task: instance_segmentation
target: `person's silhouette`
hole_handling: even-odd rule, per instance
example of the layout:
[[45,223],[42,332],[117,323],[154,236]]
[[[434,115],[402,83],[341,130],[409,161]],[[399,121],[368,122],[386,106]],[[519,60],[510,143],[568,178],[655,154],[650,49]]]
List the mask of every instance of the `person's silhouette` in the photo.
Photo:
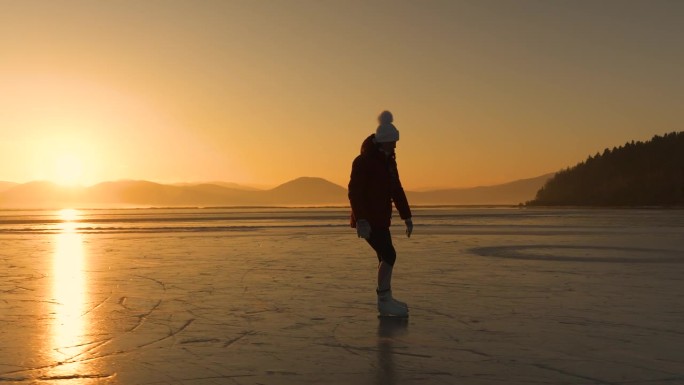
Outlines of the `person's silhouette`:
[[393,203],[406,225],[406,234],[410,237],[413,230],[411,210],[398,174],[395,151],[396,143],[399,139],[399,132],[393,124],[393,115],[388,111],[383,111],[378,118],[379,125],[375,133],[366,138],[361,147],[361,153],[353,161],[350,181],[348,187],[348,194],[352,211],[351,226],[356,228],[358,236],[365,239],[375,251],[379,260],[377,282],[377,305],[380,315],[393,316],[408,316],[408,305],[392,297],[391,281],[393,268],[396,260],[396,252],[393,246],[390,230]]

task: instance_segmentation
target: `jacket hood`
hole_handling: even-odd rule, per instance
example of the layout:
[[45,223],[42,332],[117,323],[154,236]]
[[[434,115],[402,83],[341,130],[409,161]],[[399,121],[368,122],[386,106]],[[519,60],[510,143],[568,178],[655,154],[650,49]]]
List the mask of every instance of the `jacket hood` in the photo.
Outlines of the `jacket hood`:
[[372,134],[366,138],[362,143],[360,153],[363,154],[370,154],[374,151],[377,151],[377,146],[374,140],[375,138],[375,134]]

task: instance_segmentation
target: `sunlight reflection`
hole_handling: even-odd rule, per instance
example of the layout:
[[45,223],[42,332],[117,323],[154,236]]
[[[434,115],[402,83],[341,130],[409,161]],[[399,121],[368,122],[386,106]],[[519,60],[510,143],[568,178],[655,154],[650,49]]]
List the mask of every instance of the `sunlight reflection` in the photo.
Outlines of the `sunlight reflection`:
[[86,323],[84,319],[86,296],[85,256],[82,235],[78,233],[74,220],[78,217],[78,212],[74,210],[62,210],[59,214],[64,221],[61,232],[56,235],[56,244],[53,262],[53,296],[55,320],[52,331],[52,345],[53,355],[58,364],[55,368],[59,375],[72,375],[78,372],[78,355],[82,353]]
[[74,209],[63,209],[58,212],[59,217],[63,222],[64,220],[64,224],[71,224],[71,222],[75,221],[79,216],[79,211]]

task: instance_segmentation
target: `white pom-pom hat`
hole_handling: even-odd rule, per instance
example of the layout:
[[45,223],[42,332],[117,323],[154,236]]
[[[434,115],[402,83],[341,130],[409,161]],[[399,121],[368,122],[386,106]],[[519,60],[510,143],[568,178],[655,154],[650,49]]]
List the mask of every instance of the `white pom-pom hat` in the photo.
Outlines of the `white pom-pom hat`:
[[375,141],[378,143],[395,142],[399,140],[399,132],[393,124],[393,116],[390,111],[383,111],[378,117],[379,126],[377,127],[375,135]]

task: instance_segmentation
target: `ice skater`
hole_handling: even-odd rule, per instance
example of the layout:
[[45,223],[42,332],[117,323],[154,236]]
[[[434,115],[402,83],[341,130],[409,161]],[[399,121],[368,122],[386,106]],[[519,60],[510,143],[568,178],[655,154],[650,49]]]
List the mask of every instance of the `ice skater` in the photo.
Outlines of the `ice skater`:
[[377,308],[381,316],[408,316],[408,304],[393,298],[391,284],[393,268],[396,260],[396,253],[392,243],[390,228],[393,202],[406,226],[406,234],[409,238],[413,230],[412,216],[409,204],[399,178],[395,153],[396,143],[399,139],[399,132],[393,124],[393,115],[388,111],[383,111],[378,118],[379,125],[375,133],[366,138],[362,144],[360,154],[354,159],[348,189],[348,195],[351,207],[351,226],[355,228],[359,237],[365,239],[376,253],[379,262],[377,280]]

